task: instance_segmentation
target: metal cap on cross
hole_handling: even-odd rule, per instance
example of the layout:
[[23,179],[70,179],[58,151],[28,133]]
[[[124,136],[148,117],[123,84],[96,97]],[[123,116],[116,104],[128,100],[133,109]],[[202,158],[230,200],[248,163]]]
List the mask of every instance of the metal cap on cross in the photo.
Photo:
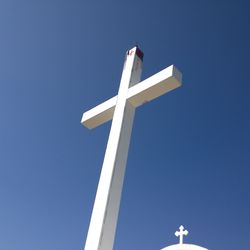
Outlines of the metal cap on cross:
[[183,244],[183,238],[184,234],[186,237],[188,235],[188,231],[183,229],[185,228],[181,225],[179,228],[180,231],[176,231],[175,234],[176,237],[179,237],[179,244]]

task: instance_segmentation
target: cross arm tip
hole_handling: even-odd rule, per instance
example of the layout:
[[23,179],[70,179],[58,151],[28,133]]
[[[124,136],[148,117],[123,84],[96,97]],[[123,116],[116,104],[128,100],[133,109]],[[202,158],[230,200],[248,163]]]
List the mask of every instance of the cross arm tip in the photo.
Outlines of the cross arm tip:
[[135,85],[128,90],[128,99],[133,106],[137,107],[154,99],[172,90],[181,86],[182,79],[182,75],[180,71],[173,65],[172,65],[168,67],[159,72],[154,75]]
[[81,124],[89,129],[95,128],[96,127],[112,119],[114,111],[117,98],[117,96],[113,97],[108,100],[84,113],[83,114],[81,121]]

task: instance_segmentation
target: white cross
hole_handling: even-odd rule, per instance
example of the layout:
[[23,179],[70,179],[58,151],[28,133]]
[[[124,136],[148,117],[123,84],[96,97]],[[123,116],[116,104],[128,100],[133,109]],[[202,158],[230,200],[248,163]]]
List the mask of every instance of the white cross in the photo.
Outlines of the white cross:
[[145,80],[140,82],[142,67],[143,53],[137,46],[127,52],[119,88],[118,95],[108,100],[83,114],[81,123],[88,128],[93,128],[106,122],[113,118],[101,173],[92,214],[85,246],[85,250],[111,250],[113,247],[122,189],[125,170],[135,108],[155,98],[180,86],[182,76],[175,66],[170,66]]
[[181,225],[179,228],[180,231],[176,231],[175,233],[176,237],[180,237],[179,242],[179,244],[183,244],[183,238],[184,234],[186,237],[188,235],[188,231],[183,229],[185,228]]

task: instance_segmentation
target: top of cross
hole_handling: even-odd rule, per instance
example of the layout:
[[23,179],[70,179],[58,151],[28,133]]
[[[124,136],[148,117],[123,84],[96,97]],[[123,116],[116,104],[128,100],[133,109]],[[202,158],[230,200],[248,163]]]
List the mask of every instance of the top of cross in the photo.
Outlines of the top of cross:
[[143,60],[144,54],[141,49],[137,46],[135,46],[135,47],[127,51],[127,55],[131,55],[130,56],[134,54],[132,53],[136,53],[136,54],[141,60],[142,62]]
[[179,228],[180,231],[176,231],[175,233],[176,237],[177,237],[181,238],[179,240],[179,244],[183,244],[183,238],[184,234],[186,237],[188,235],[188,231],[183,229],[185,228],[181,225]]

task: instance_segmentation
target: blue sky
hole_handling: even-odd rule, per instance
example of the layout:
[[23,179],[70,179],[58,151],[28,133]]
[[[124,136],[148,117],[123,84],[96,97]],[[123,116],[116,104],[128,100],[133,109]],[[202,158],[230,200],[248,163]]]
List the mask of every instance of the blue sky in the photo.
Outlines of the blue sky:
[[0,250],[63,250],[82,249],[84,245],[110,126],[109,122],[91,131],[80,125],[81,113],[117,94],[125,52],[138,43],[145,54],[142,79],[146,78],[173,63],[183,72],[183,87],[137,109],[134,124],[114,249],[121,250],[143,249],[148,250],[159,249],[178,242],[174,233],[181,223],[191,232],[185,242],[202,245],[212,250],[228,250],[245,249],[249,248],[250,194],[250,101],[250,49],[250,5],[248,1],[169,1],[109,1],[59,0],[0,0],[0,7],[0,233]]

